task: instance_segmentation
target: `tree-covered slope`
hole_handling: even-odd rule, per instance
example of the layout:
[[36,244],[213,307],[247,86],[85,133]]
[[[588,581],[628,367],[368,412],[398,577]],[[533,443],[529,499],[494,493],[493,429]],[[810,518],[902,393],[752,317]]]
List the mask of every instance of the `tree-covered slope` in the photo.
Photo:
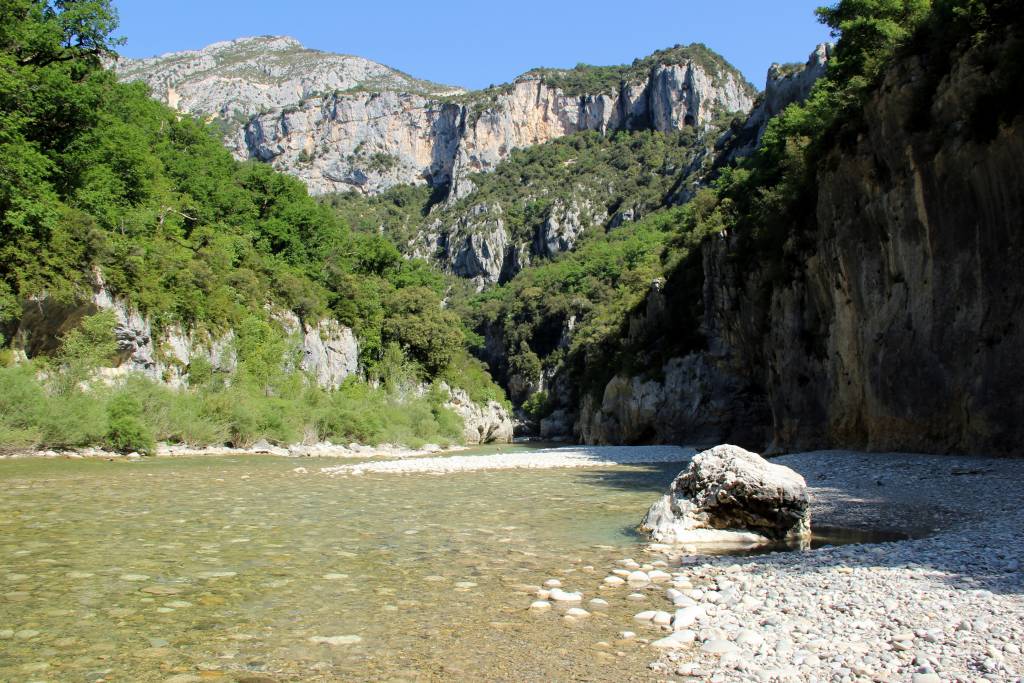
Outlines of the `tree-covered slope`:
[[[289,343],[279,321],[286,312],[312,324],[328,317],[356,330],[364,371],[380,378],[398,370],[419,382],[454,378],[480,401],[501,395],[467,355],[460,322],[440,305],[444,279],[423,261],[405,260],[385,237],[350,230],[336,212],[309,197],[302,183],[256,162],[238,163],[204,124],[152,100],[144,85],[119,83],[101,64],[112,55],[116,15],[106,0],[52,2],[12,0],[0,4],[0,312],[6,338],[20,337],[26,313],[91,302],[99,288],[151,324],[154,338],[172,329],[187,330],[187,338],[233,336],[240,374],[252,371],[256,395],[299,400],[303,385],[289,385]],[[62,346],[56,337],[45,349],[49,353]],[[100,364],[116,363],[113,355],[95,359]],[[189,384],[204,385],[200,370]]]

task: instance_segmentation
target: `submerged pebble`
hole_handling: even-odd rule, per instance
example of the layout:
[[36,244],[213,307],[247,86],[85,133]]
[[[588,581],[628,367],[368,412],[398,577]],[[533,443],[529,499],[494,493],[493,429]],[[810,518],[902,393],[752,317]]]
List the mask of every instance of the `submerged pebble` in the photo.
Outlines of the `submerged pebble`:
[[335,646],[355,644],[362,641],[362,637],[358,635],[340,635],[336,636],[314,636],[309,638],[309,641],[314,643]]

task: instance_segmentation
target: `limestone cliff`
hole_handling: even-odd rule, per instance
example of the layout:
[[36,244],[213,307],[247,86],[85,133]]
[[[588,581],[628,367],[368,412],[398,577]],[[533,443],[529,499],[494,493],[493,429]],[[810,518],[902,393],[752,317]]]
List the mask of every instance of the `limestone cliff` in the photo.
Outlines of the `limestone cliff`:
[[[214,372],[229,375],[237,369],[234,332],[230,329],[218,334],[186,329],[175,325],[157,332],[149,318],[123,299],[111,294],[97,272],[95,289],[91,301],[68,304],[43,298],[26,303],[17,327],[12,333],[13,345],[30,357],[51,352],[64,334],[78,324],[81,318],[101,310],[113,311],[116,320],[114,332],[119,348],[120,364],[103,370],[105,376],[114,377],[131,372],[141,373],[151,379],[177,387],[186,384],[191,363],[201,360]],[[324,388],[338,388],[346,377],[357,373],[359,364],[358,342],[352,330],[334,320],[303,321],[291,311],[273,310],[270,315],[293,340],[299,354],[299,368]]]
[[155,98],[180,111],[221,121],[232,135],[254,114],[292,105],[315,95],[358,89],[449,95],[459,93],[461,89],[420,80],[381,64],[355,56],[334,54],[306,48],[293,38],[277,36],[259,36],[214,43],[200,50],[176,52],[145,59],[120,59],[112,65],[121,80],[145,82]]
[[725,134],[719,142],[720,148],[724,150],[716,161],[719,165],[732,162],[740,157],[749,155],[757,148],[769,122],[792,103],[805,101],[817,80],[825,74],[833,49],[831,44],[823,43],[818,45],[803,65],[795,64],[787,65],[773,64],[768,71],[765,89],[759,96],[749,116],[742,126]]
[[196,52],[175,53],[144,60],[121,60],[115,67],[121,79],[146,81],[157,98],[182,111],[208,115],[223,122],[226,142],[238,158],[258,158],[306,181],[313,194],[353,190],[373,194],[402,183],[450,186],[455,199],[468,194],[467,175],[492,169],[513,150],[576,132],[647,128],[665,131],[705,125],[722,114],[749,111],[756,93],[737,71],[699,45],[660,52],[623,71],[622,79],[592,92],[568,92],[558,85],[565,72],[554,70],[531,71],[507,85],[470,93],[421,81],[368,60],[307,50],[290,38],[262,37],[215,44]]
[[305,100],[295,107],[255,116],[246,127],[244,139],[234,141],[237,156],[254,156],[305,180],[314,194],[354,190],[373,194],[400,183],[450,185],[456,198],[469,194],[465,183],[469,174],[491,170],[514,149],[539,144],[574,132],[649,127],[662,131],[678,130],[687,125],[703,126],[722,113],[749,110],[754,100],[749,86],[735,72],[709,73],[700,64],[658,64],[641,83],[625,83],[613,94],[569,95],[535,75],[522,76],[509,86],[446,100],[396,92],[339,94]]
[[[736,257],[737,235],[719,237],[704,245],[702,258],[690,267],[701,268],[703,283],[702,347],[666,366],[663,379],[619,376],[606,387],[601,403],[584,399],[578,424],[579,436],[586,441],[610,442],[661,439],[677,441],[736,440],[759,447],[769,442],[782,449],[837,446],[884,450],[1020,454],[1024,408],[1024,329],[1022,325],[1024,225],[1024,111],[986,135],[969,126],[979,93],[992,92],[990,59],[968,53],[957,60],[925,104],[928,126],[910,125],[922,106],[921,84],[928,82],[928,64],[916,57],[897,62],[865,106],[863,132],[844,146],[837,143],[818,170],[815,232],[792,270],[783,279],[765,263],[740,271]],[[679,334],[671,321],[661,325],[660,334]],[[721,414],[743,419],[719,421]]]

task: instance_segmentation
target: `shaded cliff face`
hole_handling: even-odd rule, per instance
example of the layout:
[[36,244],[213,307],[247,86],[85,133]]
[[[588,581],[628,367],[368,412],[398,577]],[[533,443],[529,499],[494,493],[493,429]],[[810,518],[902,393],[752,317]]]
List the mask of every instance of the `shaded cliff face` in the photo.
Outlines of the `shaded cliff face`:
[[[677,415],[672,435],[648,431],[647,437],[689,441],[723,440],[787,449],[839,446],[883,450],[1019,454],[1022,432],[1024,365],[1024,272],[1019,265],[1024,254],[1024,171],[1019,161],[1024,151],[1024,117],[1021,112],[990,139],[980,139],[968,124],[977,96],[993,89],[981,60],[969,53],[956,63],[930,100],[926,128],[917,129],[927,66],[914,58],[895,64],[865,107],[864,128],[854,141],[833,148],[819,169],[815,231],[797,266],[783,278],[755,262],[753,270],[737,270],[734,238],[717,238],[703,245],[703,348],[675,362],[682,367],[706,367],[708,382],[674,382],[669,371],[656,386],[634,377],[618,376],[606,387],[601,405],[584,398],[577,430],[588,441],[630,441],[645,428],[665,420],[665,408],[686,414],[685,406],[698,406],[707,414],[694,424]],[[714,414],[750,416],[751,424],[715,423]]]
[[[1020,260],[1024,255],[1024,167],[1024,121],[1019,115],[1011,126],[1001,128],[994,139],[978,142],[966,126],[974,96],[990,89],[981,66],[968,57],[958,63],[932,100],[928,130],[908,134],[907,129],[924,66],[916,61],[898,65],[866,108],[867,130],[852,150],[835,150],[819,175],[818,232],[816,248],[799,280],[773,297],[764,359],[771,369],[767,384],[777,441],[782,444],[850,443],[880,450],[897,448],[924,451],[1019,452],[1024,396],[1019,389],[1024,378],[1024,275]],[[786,341],[801,337],[813,338],[816,352],[808,353]]]

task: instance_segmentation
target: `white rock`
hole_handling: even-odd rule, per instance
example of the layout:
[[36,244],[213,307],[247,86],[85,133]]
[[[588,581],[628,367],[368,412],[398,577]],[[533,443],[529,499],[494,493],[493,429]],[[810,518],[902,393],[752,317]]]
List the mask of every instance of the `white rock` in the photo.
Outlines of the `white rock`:
[[673,619],[672,615],[670,613],[663,611],[657,611],[655,615],[652,620],[654,624],[667,626],[671,624]]
[[558,602],[581,602],[583,598],[582,592],[568,592],[559,588],[555,588],[550,591],[549,599]]
[[604,578],[603,583],[609,586],[620,586],[625,584],[625,580],[618,576],[613,575]]
[[634,615],[634,620],[644,622],[649,622],[653,620],[658,613],[657,611],[653,610],[646,610],[648,611],[643,611]]
[[738,645],[745,646],[755,650],[760,647],[764,641],[764,637],[760,632],[749,629],[743,629],[737,633],[736,637],[734,642]]
[[543,582],[544,587],[549,588],[554,588],[561,587],[562,585],[561,581],[557,579],[549,579]]
[[590,616],[590,613],[586,610],[578,607],[574,607],[566,610],[566,615],[576,618],[581,618]]
[[655,641],[651,643],[651,647],[662,649],[677,649],[682,648],[694,642],[696,638],[696,633],[690,630],[684,630],[675,632],[664,638]]
[[536,611],[541,611],[550,610],[552,606],[550,602],[543,600],[538,600],[531,603],[529,609]]
[[726,654],[736,652],[738,649],[736,645],[724,639],[709,639],[701,647],[702,651],[713,654],[725,655]]
[[609,607],[609,603],[601,598],[594,598],[587,603],[594,609],[604,609]]
[[643,571],[637,570],[630,573],[627,578],[628,582],[633,583],[649,583],[650,579],[649,575]]
[[706,611],[702,606],[697,605],[682,608],[676,611],[672,622],[675,629],[680,630],[690,627],[698,620],[706,616]]

